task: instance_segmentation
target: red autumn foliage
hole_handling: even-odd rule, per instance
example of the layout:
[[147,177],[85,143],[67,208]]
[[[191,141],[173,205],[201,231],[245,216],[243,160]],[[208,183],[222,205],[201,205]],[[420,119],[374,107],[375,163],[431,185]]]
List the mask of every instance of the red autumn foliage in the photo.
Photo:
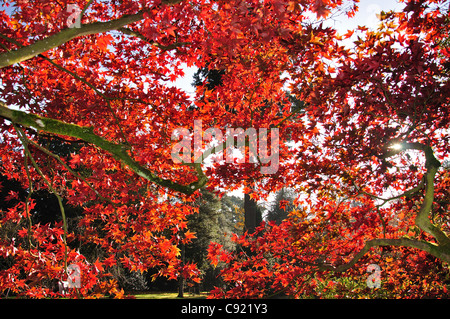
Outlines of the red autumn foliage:
[[[405,1],[404,11],[381,13],[381,28],[352,30],[344,35],[310,17],[325,18],[337,10],[344,10],[341,0],[235,0],[57,1],[5,1],[0,11],[0,174],[16,180],[25,187],[28,195],[41,189],[54,193],[61,207],[61,223],[32,223],[33,203],[29,196],[23,201],[12,191],[6,198],[11,207],[0,212],[0,293],[37,298],[62,296],[51,289],[52,279],[66,279],[66,265],[77,264],[81,271],[81,287],[69,291],[70,297],[124,296],[109,272],[117,263],[131,271],[157,270],[156,275],[200,281],[198,267],[181,261],[179,246],[196,239],[187,227],[187,216],[196,212],[191,206],[200,188],[233,190],[241,187],[252,192],[251,198],[267,198],[269,193],[286,186],[298,189],[300,209],[279,225],[261,225],[254,234],[234,237],[239,249],[230,253],[213,242],[207,253],[213,265],[219,267],[226,286],[214,289],[210,297],[326,296],[341,297],[374,295],[367,286],[349,289],[349,280],[366,276],[366,264],[377,263],[383,268],[383,284],[390,289],[390,297],[448,297],[444,281],[450,256],[448,201],[449,188],[448,161],[449,123],[449,18],[445,1]],[[193,129],[193,119],[202,120],[204,128],[276,128],[280,129],[278,172],[264,175],[254,163],[176,164],[171,157],[173,131],[178,128]],[[193,97],[170,83],[183,75],[185,66],[222,70],[221,84],[212,89],[205,85],[198,87]],[[75,225],[66,225],[62,202],[83,209]],[[103,253],[90,261],[82,255],[83,247],[95,247]],[[67,153],[53,149],[45,142],[57,140],[71,150]],[[359,36],[350,50],[340,41],[355,34]],[[83,15],[78,17],[67,6],[76,4]],[[302,107],[293,107],[293,99],[302,102]],[[355,13],[353,7],[345,13],[351,18]]]

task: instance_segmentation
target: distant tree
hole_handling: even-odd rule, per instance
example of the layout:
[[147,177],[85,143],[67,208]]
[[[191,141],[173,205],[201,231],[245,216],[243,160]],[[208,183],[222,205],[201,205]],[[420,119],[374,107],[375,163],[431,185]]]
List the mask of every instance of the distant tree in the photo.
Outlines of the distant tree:
[[230,230],[226,233],[232,233],[239,234],[243,233],[244,227],[244,200],[239,197],[231,195],[224,195],[221,200],[221,209],[223,213],[221,215],[221,219],[225,229]]
[[222,70],[210,69],[207,67],[206,67],[199,69],[194,75],[194,79],[192,85],[196,86],[196,87],[204,85],[206,85],[206,86],[208,90],[212,90],[216,87],[221,85],[222,83],[222,77],[225,73],[226,72]]
[[221,237],[220,230],[219,220],[221,204],[219,199],[212,193],[202,190],[201,193],[201,197],[197,200],[196,205],[198,204],[199,212],[188,217],[188,226],[191,231],[195,233],[196,238],[186,248],[186,256],[191,260],[196,262],[199,269],[205,269],[208,267],[204,256],[206,248],[211,240],[217,240]]
[[[188,226],[189,230],[195,233],[196,238],[190,243],[184,247],[184,252],[185,261],[195,263],[202,274],[203,280],[202,284],[204,289],[210,289],[217,284],[218,271],[212,267],[210,263],[207,259],[207,249],[211,242],[215,242],[219,243],[228,249],[234,249],[235,245],[231,239],[232,233],[236,233],[235,225],[240,220],[238,215],[242,210],[242,200],[236,197],[225,196],[221,198],[212,193],[202,189],[201,195],[194,204],[198,207],[198,213],[189,216],[188,221]],[[198,291],[200,285],[195,285]]]
[[293,190],[286,188],[282,188],[277,192],[275,197],[268,212],[267,217],[268,221],[274,221],[278,226],[282,221],[287,218],[289,213],[295,208],[294,202],[295,198],[295,194]]

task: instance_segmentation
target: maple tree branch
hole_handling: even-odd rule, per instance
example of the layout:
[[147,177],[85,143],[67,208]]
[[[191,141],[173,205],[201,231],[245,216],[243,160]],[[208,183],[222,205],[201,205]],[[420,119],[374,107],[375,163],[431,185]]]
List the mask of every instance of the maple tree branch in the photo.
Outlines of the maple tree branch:
[[89,0],[87,4],[84,7],[80,13],[80,19],[82,18],[87,10],[91,4],[92,4],[93,0]]
[[55,67],[62,71],[67,73],[76,79],[80,81],[91,88],[92,90],[106,101],[107,106],[115,121],[124,140],[127,144],[129,144],[125,134],[120,123],[119,119],[113,109],[110,101],[116,99],[107,96],[99,90],[92,84],[77,74],[71,71],[55,62],[51,59],[41,54],[39,56],[47,61]]
[[[77,37],[94,34],[96,34],[119,29],[124,26],[142,20],[144,17],[144,11],[140,11],[135,14],[125,15],[117,19],[105,22],[96,22],[88,24],[83,24],[78,28],[66,28],[57,33],[46,38],[38,41],[32,44],[13,51],[6,52],[0,55],[0,68],[6,67],[32,58],[44,52],[61,45]],[[180,3],[185,0],[163,0],[161,4],[168,5],[174,5]],[[82,9],[81,15],[83,15],[92,1],[89,1],[87,5]]]
[[171,5],[177,4],[182,2],[183,1],[185,0],[162,0],[162,2],[161,0],[162,4]]
[[388,198],[386,198],[380,197],[360,189],[359,188],[355,183],[354,186],[357,187],[360,194],[366,195],[372,198],[374,198],[378,200],[381,200],[383,203],[376,206],[380,207],[384,205],[388,202],[394,200],[399,199],[403,197],[409,197],[416,193],[423,188],[425,179],[423,177],[420,182],[417,186],[402,193],[398,195]]
[[429,216],[432,208],[434,197],[434,178],[441,164],[436,158],[432,148],[428,145],[416,142],[414,143],[401,143],[401,149],[397,150],[391,150],[384,154],[383,159],[397,154],[406,149],[411,149],[423,151],[425,155],[425,167],[427,170],[424,177],[425,187],[425,192],[424,199],[415,219],[415,224],[422,230],[431,235],[437,240],[439,244],[446,247],[450,247],[450,238],[440,229],[430,222]]
[[391,149],[380,156],[383,160],[384,159],[391,157],[400,153],[404,151],[405,150],[419,150],[424,152],[426,157],[426,167],[433,165],[439,167],[440,163],[435,157],[432,149],[431,146],[417,142],[407,142],[403,143],[400,143],[401,148],[397,149]]
[[353,267],[371,248],[385,246],[389,246],[404,247],[415,248],[427,252],[436,257],[446,262],[450,262],[450,249],[443,249],[439,246],[429,242],[413,239],[408,238],[388,239],[374,239],[367,241],[362,249],[347,263],[341,265],[335,266],[324,264],[318,264],[317,267],[321,270],[329,270],[339,272],[343,272]]
[[179,184],[171,180],[164,179],[156,175],[148,169],[137,162],[128,154],[129,146],[122,144],[117,144],[107,140],[93,132],[93,127],[83,127],[75,124],[67,123],[57,120],[39,116],[21,111],[8,108],[4,102],[0,101],[0,117],[7,119],[16,124],[50,133],[77,138],[96,146],[112,155],[116,159],[120,161],[127,166],[138,175],[161,186],[166,187],[179,192],[190,195],[202,187],[207,183],[207,178],[197,165],[196,169],[198,180],[187,185]]
[[[96,88],[95,86],[77,74],[73,72],[62,66],[46,56],[42,54],[38,54],[39,57],[45,60],[51,64],[58,69],[62,71],[67,73],[76,79],[80,81],[89,87],[97,94],[105,100],[108,108],[116,122],[117,125],[125,141],[129,144],[121,126],[118,118],[111,105],[111,100],[115,100],[119,98],[113,98],[109,97]],[[3,39],[15,44],[20,47],[24,47],[22,45],[13,39],[2,35],[0,35]],[[29,91],[25,83],[24,82],[24,87]],[[84,9],[87,9],[88,4]],[[31,98],[31,93],[29,92],[30,96]]]
[[407,238],[391,239],[374,239],[367,241],[364,247],[347,263],[339,266],[323,265],[317,266],[321,269],[332,270],[340,272],[345,271],[355,265],[371,248],[381,246],[392,246],[416,248],[424,251],[446,262],[450,262],[450,239],[443,231],[430,222],[429,215],[431,212],[434,196],[434,179],[438,169],[441,165],[434,155],[431,146],[419,143],[404,143],[401,150],[392,150],[386,153],[383,157],[385,158],[390,157],[399,153],[405,149],[414,149],[424,151],[426,160],[425,165],[427,170],[424,177],[419,185],[412,189],[407,191],[400,195],[387,199],[380,198],[364,192],[362,193],[381,200],[387,201],[410,195],[418,191],[425,186],[425,192],[424,199],[415,219],[415,224],[423,231],[431,235],[437,240],[438,244],[425,241]]
[[26,157],[30,158],[31,162],[33,166],[37,172],[41,177],[49,189],[55,196],[57,199],[63,223],[63,228],[64,234],[63,232],[64,255],[64,269],[67,273],[67,260],[68,256],[67,243],[67,235],[68,231],[67,222],[65,211],[61,196],[57,193],[52,184],[45,176],[37,164],[35,160],[28,147],[28,139],[22,129],[21,129],[14,124],[13,125],[24,148],[25,156]]
[[[434,179],[438,169],[440,165],[432,164],[428,164],[427,171],[425,176],[426,182],[425,192],[424,199],[415,219],[415,223],[419,228],[433,236],[438,242],[441,246],[450,247],[450,240],[448,236],[440,229],[431,222],[429,218],[431,211],[434,199]],[[430,154],[434,158],[433,162],[437,161],[432,153]],[[429,154],[427,157],[427,162],[429,162]]]
[[32,222],[31,218],[30,213],[29,203],[34,192],[33,182],[32,181],[31,176],[28,165],[28,156],[24,156],[24,166],[27,177],[28,182],[29,184],[29,188],[28,186],[29,191],[27,196],[25,200],[25,207],[26,217],[28,222],[27,229],[27,237],[29,245],[30,250],[30,254],[37,258],[31,251],[31,249],[35,247],[35,246],[32,241]]
[[165,46],[153,40],[151,40],[145,37],[145,36],[138,32],[128,28],[123,27],[117,30],[121,32],[124,34],[136,37],[164,51],[168,51],[182,46],[191,44],[191,42],[176,42]]
[[299,109],[295,110],[288,115],[282,119],[276,124],[275,123],[274,127],[281,127],[282,124],[291,118],[295,115],[305,110],[301,108],[297,108]]
[[27,143],[32,145],[41,151],[50,156],[54,158],[67,170],[73,175],[77,178],[83,181],[100,199],[109,203],[114,206],[117,206],[118,204],[113,202],[110,198],[106,198],[101,195],[84,177],[74,171],[57,155],[33,141],[23,134],[22,134]]
[[0,55],[0,68],[6,67],[32,58],[44,52],[59,46],[77,37],[105,32],[118,29],[126,25],[142,20],[145,14],[141,11],[131,15],[125,15],[120,18],[106,22],[96,22],[82,25],[78,28],[66,28],[55,34],[27,46],[22,47],[15,50],[6,52]]

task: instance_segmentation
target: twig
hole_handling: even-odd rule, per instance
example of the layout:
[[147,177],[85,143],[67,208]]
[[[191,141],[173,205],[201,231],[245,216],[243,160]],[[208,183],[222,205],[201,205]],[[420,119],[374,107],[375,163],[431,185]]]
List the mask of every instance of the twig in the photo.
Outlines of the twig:
[[114,206],[118,205],[111,200],[111,199],[103,197],[84,177],[74,171],[57,155],[53,153],[47,149],[41,146],[35,142],[25,137],[27,140],[27,142],[40,150],[46,154],[54,158],[66,169],[73,175],[77,178],[82,180],[91,190],[95,192],[95,193],[101,200],[106,201]]
[[62,199],[56,191],[40,169],[35,160],[28,147],[28,144],[26,136],[22,129],[17,126],[13,123],[13,126],[17,133],[19,138],[24,146],[25,156],[29,157],[31,161],[33,166],[41,177],[52,193],[56,196],[59,206],[63,222],[63,228],[64,234],[63,232],[64,255],[64,269],[67,273],[67,260],[68,256],[67,241],[67,223],[64,206],[63,207]]

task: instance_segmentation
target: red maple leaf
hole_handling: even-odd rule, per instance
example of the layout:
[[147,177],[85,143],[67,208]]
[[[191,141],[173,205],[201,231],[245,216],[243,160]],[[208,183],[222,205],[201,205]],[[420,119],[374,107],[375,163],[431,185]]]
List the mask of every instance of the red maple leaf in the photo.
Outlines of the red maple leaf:
[[96,44],[99,49],[103,51],[108,51],[108,46],[112,43],[114,39],[112,35],[108,34],[103,35],[98,37],[97,38]]
[[316,14],[319,18],[325,18],[330,14],[330,10],[328,6],[327,5],[326,1],[322,0],[316,0],[313,5],[312,8],[312,9]]

